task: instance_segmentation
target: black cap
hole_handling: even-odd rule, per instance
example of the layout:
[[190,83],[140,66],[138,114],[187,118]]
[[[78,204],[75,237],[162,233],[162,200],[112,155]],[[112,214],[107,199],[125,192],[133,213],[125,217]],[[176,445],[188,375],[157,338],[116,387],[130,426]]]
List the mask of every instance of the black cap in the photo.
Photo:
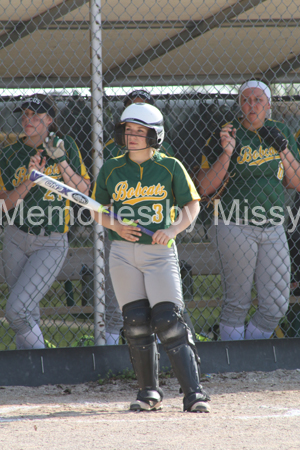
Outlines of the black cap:
[[144,90],[137,90],[133,91],[126,96],[124,100],[124,104],[125,108],[128,102],[132,103],[134,99],[139,98],[140,98],[149,104],[154,105],[154,101],[151,95],[148,91]]
[[24,100],[24,101],[21,106],[17,108],[13,111],[14,113],[21,112],[27,109],[29,109],[39,114],[44,113],[46,113],[53,118],[55,118],[55,111],[53,107],[45,100],[42,100],[36,96],[32,96]]

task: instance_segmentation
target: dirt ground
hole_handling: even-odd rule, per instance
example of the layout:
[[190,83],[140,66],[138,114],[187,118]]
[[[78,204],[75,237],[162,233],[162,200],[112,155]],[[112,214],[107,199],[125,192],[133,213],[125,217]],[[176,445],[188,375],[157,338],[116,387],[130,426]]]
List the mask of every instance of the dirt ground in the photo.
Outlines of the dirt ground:
[[129,402],[135,398],[137,390],[137,381],[114,380],[111,384],[100,386],[96,383],[89,383],[78,385],[67,385],[43,386],[35,388],[23,387],[0,387],[0,449],[17,450],[107,450],[151,449],[160,450],[175,450],[179,449],[198,450],[300,450],[300,369],[293,371],[280,370],[267,373],[260,372],[215,374],[203,376],[202,385],[211,396],[211,414],[182,413],[182,399],[176,378],[161,379],[162,387],[165,394],[163,411],[153,412],[128,412]]

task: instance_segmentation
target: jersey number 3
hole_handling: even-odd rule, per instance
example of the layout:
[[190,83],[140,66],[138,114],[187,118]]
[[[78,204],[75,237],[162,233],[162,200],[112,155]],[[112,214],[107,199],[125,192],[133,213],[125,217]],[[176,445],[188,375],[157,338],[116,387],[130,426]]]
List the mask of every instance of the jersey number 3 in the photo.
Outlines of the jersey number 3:
[[161,223],[163,220],[163,212],[162,214],[163,208],[161,204],[153,204],[152,207],[155,212],[155,214],[152,218],[153,223]]

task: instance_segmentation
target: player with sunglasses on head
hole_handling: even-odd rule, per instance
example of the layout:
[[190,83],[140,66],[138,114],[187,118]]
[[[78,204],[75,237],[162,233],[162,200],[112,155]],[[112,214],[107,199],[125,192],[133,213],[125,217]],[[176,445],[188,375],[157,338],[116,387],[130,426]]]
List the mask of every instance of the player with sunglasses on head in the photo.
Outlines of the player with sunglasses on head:
[[[279,322],[287,310],[289,302],[290,260],[286,234],[283,226],[285,203],[284,192],[285,188],[298,188],[300,181],[300,167],[298,150],[292,133],[285,124],[268,118],[271,106],[271,91],[266,84],[258,80],[251,80],[244,83],[239,90],[239,99],[242,115],[240,119],[224,125],[216,136],[212,136],[204,150],[205,158],[198,176],[200,196],[209,196],[219,189],[225,179],[228,181],[221,197],[215,205],[215,219],[210,231],[220,262],[223,290],[223,302],[220,320],[220,334],[222,340],[233,340],[270,338]],[[258,306],[247,325],[244,325],[252,303],[251,293],[254,281],[257,292]]]
[[25,136],[14,143],[2,149],[0,156],[1,176],[2,174],[0,197],[2,201],[2,209],[6,209],[13,223],[5,226],[3,249],[4,268],[6,280],[10,290],[6,306],[6,317],[16,335],[16,349],[36,349],[45,347],[44,340],[39,324],[40,320],[39,302],[47,293],[62,268],[68,249],[67,233],[70,214],[66,200],[50,190],[46,191],[29,180],[29,173],[33,168],[89,195],[90,180],[82,160],[80,152],[74,140],[66,135],[62,140],[56,136],[55,107],[51,99],[41,95],[34,95],[24,100],[21,107],[15,109],[14,113],[22,112],[22,125]]
[[[110,255],[110,271],[116,296],[123,314],[124,326],[124,333],[128,343],[132,363],[138,380],[139,388],[137,399],[130,406],[130,410],[156,410],[162,407],[163,392],[159,386],[158,373],[158,355],[155,335],[157,334],[169,358],[184,395],[183,410],[194,412],[209,412],[209,396],[203,391],[199,381],[199,359],[191,332],[183,319],[184,308],[176,244],[168,245],[169,241],[189,226],[196,218],[199,212],[199,196],[187,172],[178,160],[159,153],[159,149],[164,138],[163,116],[155,106],[143,103],[135,103],[126,108],[115,128],[117,142],[126,147],[126,153],[122,156],[108,160],[101,168],[94,188],[93,197],[102,204],[109,205],[113,202],[114,211],[131,219],[137,221],[137,227],[126,225],[105,215],[96,214],[96,220],[109,230],[109,236],[112,243]],[[140,232],[138,222],[154,232],[153,238]]]

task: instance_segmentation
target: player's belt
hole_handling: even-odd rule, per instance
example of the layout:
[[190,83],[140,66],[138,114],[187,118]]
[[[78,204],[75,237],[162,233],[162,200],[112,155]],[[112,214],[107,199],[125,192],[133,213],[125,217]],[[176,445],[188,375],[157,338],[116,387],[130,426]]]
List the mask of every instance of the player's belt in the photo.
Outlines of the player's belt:
[[[29,227],[25,225],[17,225],[18,228],[22,231],[30,235],[35,235],[37,236],[41,234],[44,236],[50,236],[51,232],[46,228],[40,227]],[[43,233],[42,231],[43,229]]]

